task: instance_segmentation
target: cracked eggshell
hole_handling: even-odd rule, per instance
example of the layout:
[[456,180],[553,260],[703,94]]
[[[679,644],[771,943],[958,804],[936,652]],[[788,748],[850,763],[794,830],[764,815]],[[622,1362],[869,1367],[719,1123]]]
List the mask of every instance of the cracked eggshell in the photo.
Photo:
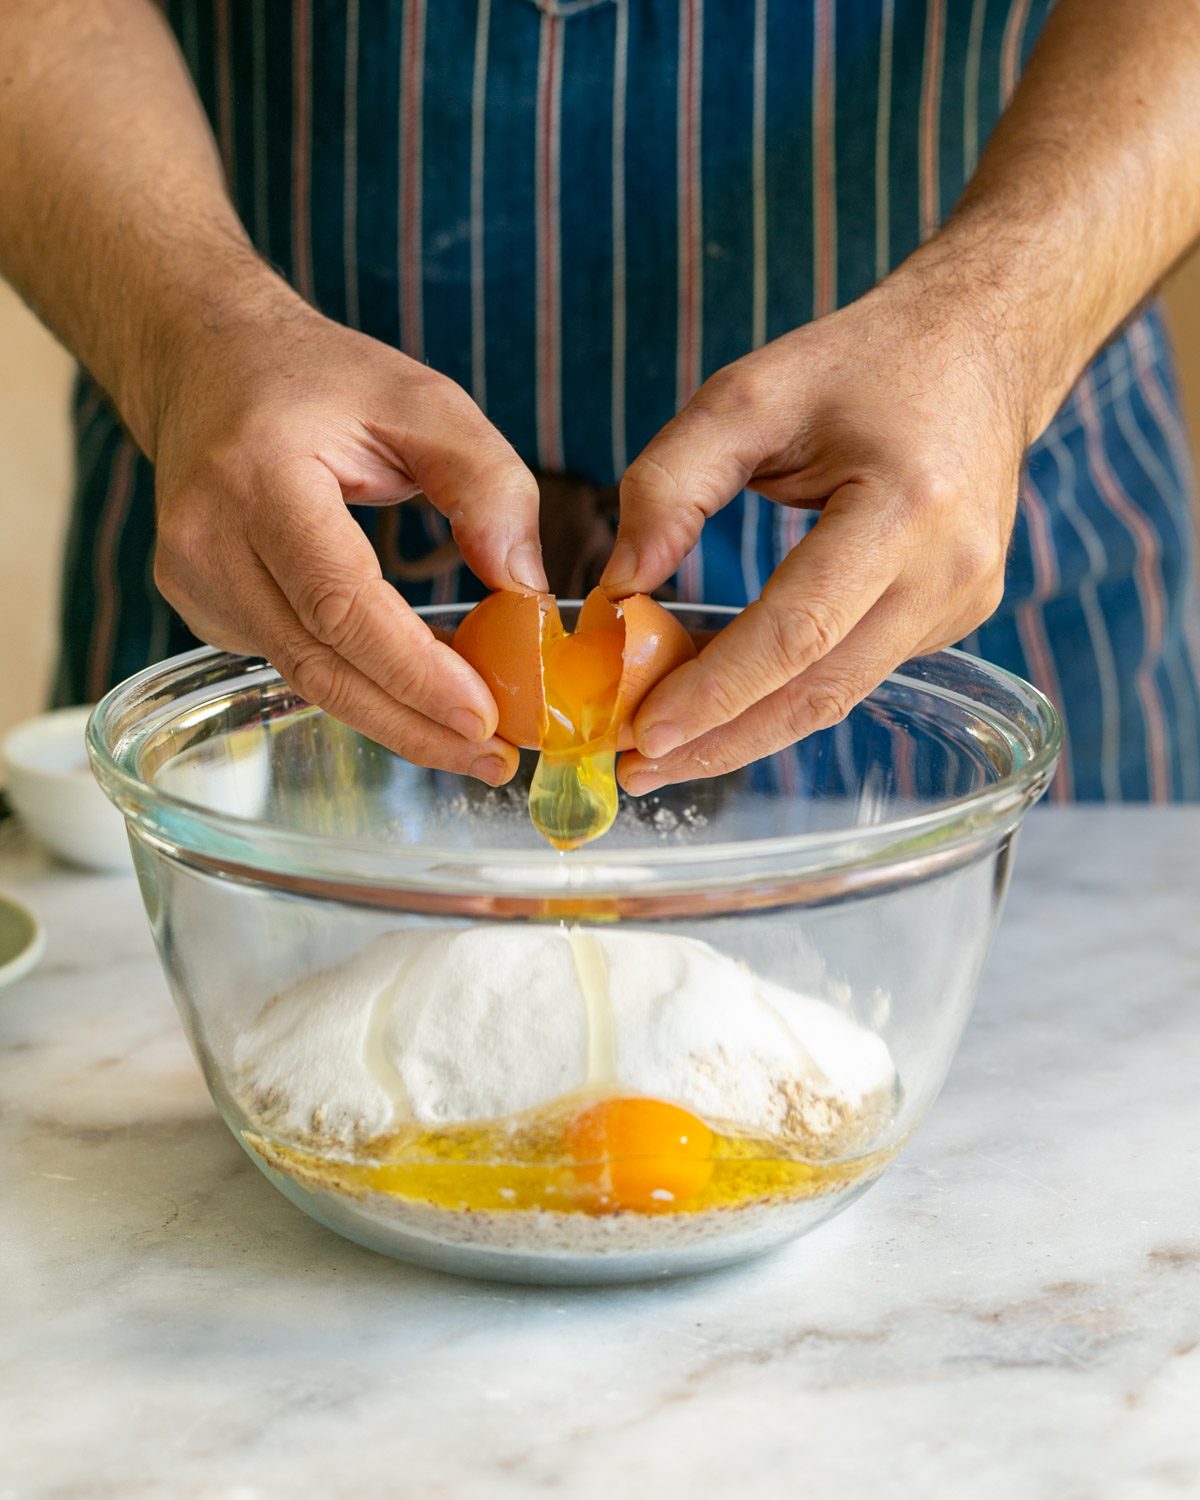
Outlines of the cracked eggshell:
[[[522,594],[504,591],[490,594],[465,617],[454,636],[453,647],[477,671],[494,696],[499,711],[498,734],[512,744],[527,748],[541,748],[548,730],[549,718],[544,683],[544,649],[564,634],[555,599],[549,594]],[[697,654],[688,632],[671,613],[647,595],[634,595],[615,604],[597,588],[584,600],[575,633],[608,632],[621,636],[623,667],[610,722],[620,750],[633,748],[632,721],[646,696],[664,676]]]
[[497,734],[518,747],[537,748],[543,743],[550,722],[543,680],[543,645],[564,633],[553,595],[499,591],[486,596],[462,621],[454,634],[453,647],[477,672],[493,695],[498,711]]

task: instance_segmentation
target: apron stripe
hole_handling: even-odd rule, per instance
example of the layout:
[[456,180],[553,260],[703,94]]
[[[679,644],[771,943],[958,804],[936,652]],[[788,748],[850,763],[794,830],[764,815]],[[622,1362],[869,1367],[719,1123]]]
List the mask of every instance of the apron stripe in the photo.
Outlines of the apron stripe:
[[[1021,490],[1034,565],[1034,591],[1032,597],[1017,609],[1015,624],[1022,648],[1031,668],[1034,683],[1062,712],[1064,696],[1046,628],[1043,606],[1055,596],[1058,584],[1058,569],[1042,498],[1026,474]],[[1051,787],[1051,797],[1058,802],[1069,801],[1072,795],[1072,778],[1069,748],[1063,756],[1059,771]]]
[[424,359],[422,232],[422,181],[423,159],[422,102],[425,22],[425,0],[406,0],[401,42],[400,141],[400,312],[401,346],[413,359]]
[[979,155],[979,92],[984,26],[987,0],[973,0],[964,72],[963,131],[964,177],[969,179],[975,171]]
[[[765,124],[767,62],[767,0],[754,0],[751,120],[751,220],[752,226],[751,347],[757,349],[766,342],[767,314],[767,266],[766,153]],[[763,581],[760,548],[762,501],[751,489],[742,493],[742,523],[739,559],[744,602],[754,600],[761,592]]]
[[627,291],[626,260],[626,185],[625,170],[629,29],[628,0],[616,0],[613,71],[612,172],[612,335],[610,424],[611,428],[613,476],[618,483],[628,464],[626,430]]
[[890,153],[894,32],[894,0],[882,0],[875,149],[875,277],[878,282],[887,275],[891,267],[890,187]]
[[1168,400],[1157,372],[1151,339],[1146,319],[1139,319],[1129,328],[1128,335],[1133,354],[1134,372],[1163,435],[1170,447],[1176,468],[1181,475],[1192,477],[1193,461],[1189,441],[1177,408]]
[[[831,311],[836,302],[835,186],[836,156],[833,72],[835,65],[835,16],[832,0],[818,0],[814,10],[811,64],[812,108],[812,169],[811,184],[813,233],[811,247],[813,270],[812,316],[817,318]],[[807,515],[797,508],[781,506],[778,524],[779,546],[784,553],[790,552],[807,532]]]
[[307,300],[312,301],[314,294],[311,252],[310,210],[311,44],[311,0],[296,0],[293,9],[292,172],[292,274],[297,290]]
[[229,0],[215,0],[214,7],[217,113],[217,137],[226,179],[232,192],[235,179],[235,156],[233,111],[231,77]]
[[120,442],[110,471],[108,488],[101,508],[97,530],[94,564],[95,621],[91,639],[87,675],[87,701],[97,701],[111,683],[118,622],[122,601],[119,551],[122,532],[131,498],[136,450],[130,439],[124,438]]
[[487,411],[486,336],[485,210],[485,132],[491,0],[478,0],[477,8],[471,108],[470,205],[471,300],[472,320],[471,373],[472,394],[480,410]]
[[537,93],[536,190],[537,307],[536,328],[537,354],[537,439],[539,467],[555,474],[563,470],[561,411],[561,294],[560,129],[563,20],[546,12],[541,18]]
[[926,0],[925,44],[919,121],[920,150],[919,184],[921,237],[926,240],[939,226],[941,219],[940,186],[940,147],[939,136],[942,107],[942,77],[944,62],[944,33],[945,29],[944,0]]
[[252,114],[254,141],[253,184],[253,238],[260,251],[270,256],[270,219],[268,201],[268,153],[266,60],[267,50],[265,8],[266,0],[253,0],[251,43],[252,71]]
[[358,162],[358,77],[359,55],[359,0],[346,0],[346,31],[342,162],[343,166],[343,232],[342,236],[345,314],[347,324],[353,328],[361,326],[358,278],[357,190]]
[[[703,378],[701,324],[703,292],[701,170],[701,114],[703,51],[703,0],[679,0],[679,73],[677,107],[677,244],[678,266],[676,405],[681,409],[697,390]],[[704,592],[703,545],[699,540],[678,567],[679,593],[684,600],[700,602]]]
[[766,144],[767,12],[768,0],[755,0],[753,49],[752,142],[752,214],[753,240],[751,345],[760,348],[767,339],[767,261]]
[[[836,158],[834,77],[836,65],[835,14],[833,0],[818,0],[814,12],[812,60],[812,176],[811,180],[813,237],[811,250],[813,267],[812,315],[816,318],[826,315],[836,307]],[[783,507],[782,544],[789,553],[807,532],[807,515],[796,507]]]
[[1014,93],[1019,78],[1025,31],[1029,15],[1030,0],[1014,0],[1009,12],[1003,35],[1001,66],[1001,102],[1006,105]]
[[[1185,482],[1190,500],[1195,501],[1192,452],[1178,409],[1167,397],[1155,366],[1150,336],[1144,320],[1138,320],[1129,331],[1136,377],[1158,426],[1172,453],[1176,472]],[[1193,682],[1200,685],[1200,601],[1193,572],[1188,581],[1181,607],[1184,614],[1184,644]],[[1196,545],[1193,540],[1193,559]]]
[[815,278],[813,302],[815,318],[832,313],[837,304],[835,84],[836,72],[834,0],[817,0],[815,16],[813,95],[814,172],[813,177]]
[[[427,36],[428,14],[426,0],[406,0],[400,38],[399,152],[400,190],[399,258],[401,347],[413,358],[428,363],[433,339],[426,334],[424,303],[426,278],[442,273],[437,261],[436,240],[427,246],[426,235],[441,224],[445,206],[439,202],[437,171],[430,175],[427,200],[425,174],[425,77],[432,44]],[[420,502],[413,510],[425,554],[435,552],[452,538],[446,518],[431,506]],[[429,601],[436,606],[454,602],[458,589],[457,567],[437,572],[429,586]]]
[[1158,574],[1160,543],[1143,512],[1125,491],[1107,456],[1091,375],[1087,375],[1078,387],[1078,403],[1086,434],[1089,471],[1099,495],[1111,513],[1118,517],[1133,535],[1138,546],[1134,573],[1144,635],[1142,652],[1135,673],[1146,732],[1150,800],[1167,801],[1170,782],[1166,745],[1167,729],[1163,707],[1154,678],[1154,665],[1162,649],[1164,637],[1164,602]]
[[1087,572],[1078,587],[1080,604],[1088,634],[1088,641],[1096,667],[1101,724],[1101,743],[1100,772],[1105,799],[1120,800],[1120,750],[1122,739],[1120,680],[1111,637],[1099,598],[1098,588],[1105,575],[1107,560],[1104,543],[1095,525],[1076,500],[1077,466],[1070,450],[1053,423],[1042,440],[1057,470],[1058,482],[1055,499],[1082,542],[1088,562]]
[[76,404],[73,414],[73,434],[77,444],[81,444],[91,425],[96,419],[103,407],[103,399],[98,388],[89,384]]

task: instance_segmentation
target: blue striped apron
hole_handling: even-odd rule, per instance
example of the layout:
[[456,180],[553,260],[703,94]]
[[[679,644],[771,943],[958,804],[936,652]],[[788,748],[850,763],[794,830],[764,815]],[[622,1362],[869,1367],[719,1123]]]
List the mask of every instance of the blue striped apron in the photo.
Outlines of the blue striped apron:
[[[462,383],[533,468],[606,486],[710,372],[767,340],[858,297],[919,244],[951,210],[1033,47],[1051,0],[355,0],[167,0],[165,8],[213,126],[235,202],[256,246],[322,311],[425,360]],[[1063,799],[1162,800],[1200,798],[1200,634],[1192,572],[1191,474],[1162,316],[1153,307],[1102,351],[1028,457],[1002,608],[965,645],[1034,681],[1062,707],[1069,747],[1054,794]],[[79,480],[67,554],[58,700],[79,701],[192,640],[152,581],[152,475],[97,390],[81,379],[75,404]],[[814,518],[746,494],[716,516],[674,580],[680,598],[732,604],[747,601]],[[459,570],[414,583],[404,562],[438,547],[444,523],[417,505],[362,513],[386,571],[415,603],[478,595],[479,584]]]

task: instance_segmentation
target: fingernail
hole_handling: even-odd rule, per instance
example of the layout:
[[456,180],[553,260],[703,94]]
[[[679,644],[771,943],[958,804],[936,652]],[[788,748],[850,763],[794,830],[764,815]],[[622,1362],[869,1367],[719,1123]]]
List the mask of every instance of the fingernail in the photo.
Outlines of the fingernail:
[[508,779],[509,769],[505,762],[501,757],[494,755],[485,755],[473,762],[470,768],[470,774],[474,777],[492,785],[497,785]]
[[624,782],[625,790],[636,797],[654,791],[664,784],[663,780],[659,774],[651,769],[632,773]]
[[649,758],[659,759],[667,755],[684,742],[684,732],[677,726],[667,722],[661,722],[651,726],[646,730],[638,735],[638,747],[641,753]]
[[629,541],[618,540],[601,577],[601,587],[618,591],[624,584],[632,584],[637,574],[639,563],[639,556],[636,548]]
[[545,592],[548,587],[540,550],[534,543],[528,541],[520,543],[511,549],[506,560],[507,572],[514,582],[526,588],[539,592]]

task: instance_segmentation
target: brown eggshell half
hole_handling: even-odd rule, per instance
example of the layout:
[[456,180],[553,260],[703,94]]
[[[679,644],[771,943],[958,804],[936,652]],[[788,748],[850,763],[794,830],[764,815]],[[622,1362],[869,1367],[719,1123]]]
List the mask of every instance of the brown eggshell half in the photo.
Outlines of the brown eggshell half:
[[695,657],[696,649],[688,633],[676,617],[648,595],[633,595],[614,604],[595,590],[581,610],[579,625],[588,629],[615,628],[604,622],[610,615],[616,617],[615,627],[624,629],[623,670],[614,710],[613,722],[617,730],[617,748],[622,751],[633,748],[632,722],[639,708],[654,686],[678,666]]
[[549,720],[543,681],[542,642],[564,634],[555,599],[547,594],[525,594],[500,590],[485,597],[460,623],[453,638],[454,649],[473,667],[491,691],[498,708],[498,735],[516,746],[537,748],[544,742]]

